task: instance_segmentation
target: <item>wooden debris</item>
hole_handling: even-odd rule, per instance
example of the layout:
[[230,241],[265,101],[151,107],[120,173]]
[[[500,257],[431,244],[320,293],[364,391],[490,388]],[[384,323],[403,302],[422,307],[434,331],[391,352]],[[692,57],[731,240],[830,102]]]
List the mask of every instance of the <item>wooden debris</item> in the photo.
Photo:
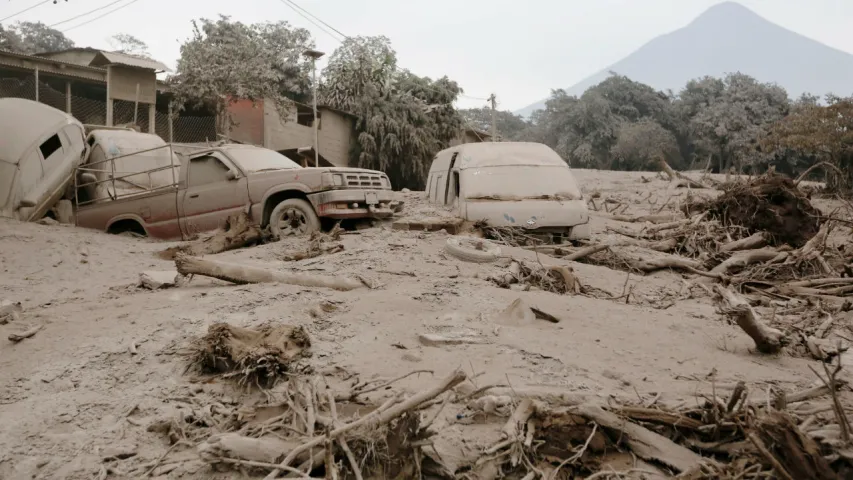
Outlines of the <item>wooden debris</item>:
[[740,327],[754,340],[759,351],[763,353],[778,353],[784,345],[786,340],[782,332],[764,324],[747,301],[733,292],[719,285],[715,285],[714,290],[720,298],[721,309],[723,313],[733,318]]
[[307,287],[331,288],[337,290],[350,290],[367,287],[361,280],[339,276],[333,277],[314,275],[288,273],[200,258],[178,254],[174,260],[178,271],[182,275],[202,275],[238,284],[265,283],[282,283]]
[[434,232],[444,230],[448,233],[454,235],[459,234],[464,222],[462,218],[434,218],[419,220],[402,219],[394,222],[391,227],[395,230],[412,231],[419,231]]
[[8,340],[17,343],[25,339],[32,337],[42,329],[44,325],[39,325],[30,328],[22,332],[18,333],[10,333],[8,336]]
[[4,325],[18,319],[23,310],[21,302],[14,302],[7,300],[3,300],[0,304],[0,325]]
[[257,225],[252,220],[244,211],[240,213],[230,216],[226,221],[224,228],[207,237],[167,249],[160,254],[161,258],[172,260],[179,254],[194,256],[209,255],[245,247],[256,244],[263,243],[272,238],[268,230],[263,230]]

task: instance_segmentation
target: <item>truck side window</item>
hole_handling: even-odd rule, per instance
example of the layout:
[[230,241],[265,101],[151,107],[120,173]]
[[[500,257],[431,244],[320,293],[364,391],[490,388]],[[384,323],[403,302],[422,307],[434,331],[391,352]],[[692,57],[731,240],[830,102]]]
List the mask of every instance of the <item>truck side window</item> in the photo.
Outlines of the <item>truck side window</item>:
[[188,186],[190,187],[203,185],[218,182],[223,182],[227,181],[227,174],[229,170],[220,160],[213,156],[209,155],[191,158],[188,176]]

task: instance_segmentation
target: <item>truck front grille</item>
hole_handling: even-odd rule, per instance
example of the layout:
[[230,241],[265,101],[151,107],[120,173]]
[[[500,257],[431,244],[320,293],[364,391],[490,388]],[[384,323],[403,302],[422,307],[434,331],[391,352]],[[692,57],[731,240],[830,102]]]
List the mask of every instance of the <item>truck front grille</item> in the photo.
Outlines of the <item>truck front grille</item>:
[[376,174],[356,173],[346,174],[345,177],[346,187],[364,188],[383,188],[382,176]]

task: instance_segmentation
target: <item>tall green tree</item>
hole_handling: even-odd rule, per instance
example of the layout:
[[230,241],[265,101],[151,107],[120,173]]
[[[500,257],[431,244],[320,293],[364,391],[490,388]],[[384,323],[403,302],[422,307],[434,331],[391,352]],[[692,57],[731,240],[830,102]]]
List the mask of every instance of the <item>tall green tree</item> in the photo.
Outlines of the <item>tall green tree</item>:
[[247,24],[231,20],[225,15],[216,20],[203,19],[193,22],[193,36],[181,46],[181,55],[177,63],[176,73],[169,78],[176,101],[181,108],[185,106],[204,106],[216,112],[218,120],[218,132],[227,132],[233,122],[228,112],[228,106],[234,101],[246,99],[258,102],[269,98],[281,112],[292,106],[291,100],[304,101],[310,94],[310,63],[306,62],[302,54],[307,49],[314,46],[308,30],[292,27],[286,22]]
[[356,115],[355,132],[356,140],[351,152],[352,162],[361,167],[381,170],[387,173],[396,187],[422,188],[425,177],[435,153],[449,146],[450,141],[460,133],[463,121],[453,105],[462,90],[456,82],[444,77],[435,80],[418,76],[408,71],[398,71],[396,53],[386,37],[350,37],[332,54],[323,74],[324,81],[320,90],[320,102]]

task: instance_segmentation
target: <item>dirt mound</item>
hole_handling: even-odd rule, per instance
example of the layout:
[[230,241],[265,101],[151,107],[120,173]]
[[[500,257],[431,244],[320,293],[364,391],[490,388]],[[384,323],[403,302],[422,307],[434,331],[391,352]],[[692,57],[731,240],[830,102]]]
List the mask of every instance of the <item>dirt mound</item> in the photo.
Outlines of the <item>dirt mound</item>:
[[711,201],[689,207],[691,211],[707,211],[711,218],[719,219],[724,225],[737,225],[745,228],[751,233],[766,232],[770,234],[772,243],[777,245],[788,244],[796,248],[801,247],[818,232],[820,225],[820,212],[813,207],[805,192],[798,189],[791,179],[780,175],[765,175],[746,182],[741,182],[725,185],[723,194]]

